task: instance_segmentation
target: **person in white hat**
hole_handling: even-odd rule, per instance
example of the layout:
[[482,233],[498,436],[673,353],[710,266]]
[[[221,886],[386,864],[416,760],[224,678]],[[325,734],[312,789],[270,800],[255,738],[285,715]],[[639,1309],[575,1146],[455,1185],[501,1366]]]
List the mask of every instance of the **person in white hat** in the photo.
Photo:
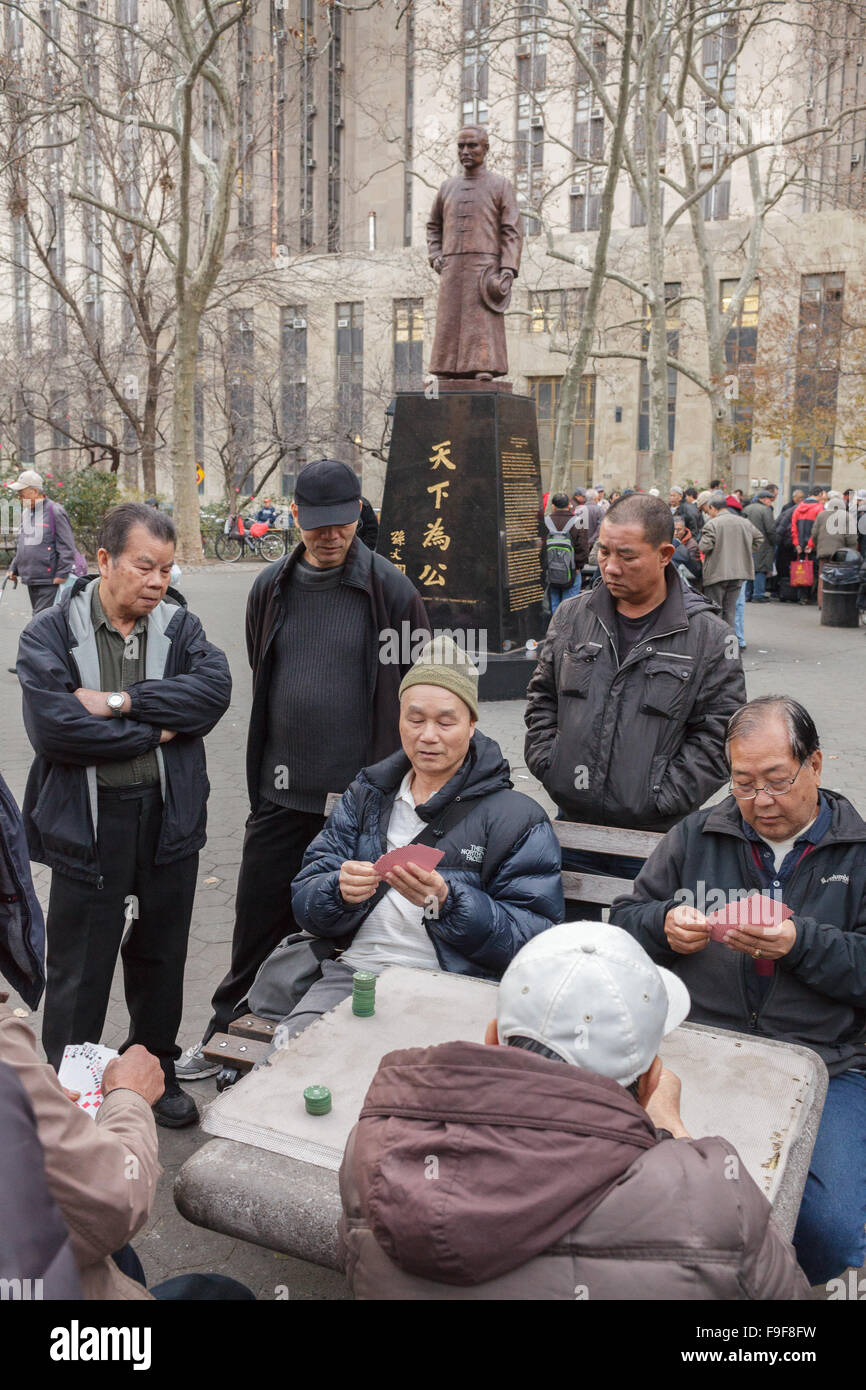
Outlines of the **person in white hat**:
[[[658,1088],[664,1072],[657,1050],[662,1038],[685,1021],[690,1009],[689,993],[676,974],[654,964],[648,954],[625,931],[602,923],[583,922],[557,925],[522,948],[503,977],[498,997],[496,1022],[488,1030],[487,1041],[520,1046],[616,1080],[646,1106]],[[655,1106],[671,1133],[688,1138],[679,1115],[676,1080],[669,1071]]]
[[58,587],[73,573],[76,557],[76,547],[69,517],[62,505],[45,498],[43,476],[33,469],[24,469],[16,480],[8,485],[10,490],[18,494],[22,504],[22,519],[16,553],[7,575],[16,587],[19,580],[27,587],[33,614],[54,605]]
[[347,1277],[356,1299],[615,1300],[806,1299],[809,1289],[791,1248],[770,1219],[770,1206],[727,1139],[688,1137],[679,1113],[679,1079],[664,1068],[657,1054],[662,1038],[683,1021],[689,1009],[689,995],[673,973],[655,965],[641,946],[620,929],[590,921],[555,926],[531,939],[510,963],[499,985],[496,1020],[489,1025],[485,1046],[464,1040],[385,1054],[346,1148],[339,1181],[344,1211],[340,1226]]

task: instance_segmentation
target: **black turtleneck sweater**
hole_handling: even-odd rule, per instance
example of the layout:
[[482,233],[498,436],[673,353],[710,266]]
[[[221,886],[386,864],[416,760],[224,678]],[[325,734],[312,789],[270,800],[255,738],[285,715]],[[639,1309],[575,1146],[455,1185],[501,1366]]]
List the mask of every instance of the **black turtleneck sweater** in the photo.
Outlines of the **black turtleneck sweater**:
[[369,606],[364,591],[342,584],[344,566],[318,570],[302,559],[295,565],[287,592],[286,617],[274,639],[274,661],[268,699],[267,732],[259,776],[259,794],[272,803],[300,811],[321,813],[328,792],[342,792],[364,764],[369,744],[368,662],[369,658]]

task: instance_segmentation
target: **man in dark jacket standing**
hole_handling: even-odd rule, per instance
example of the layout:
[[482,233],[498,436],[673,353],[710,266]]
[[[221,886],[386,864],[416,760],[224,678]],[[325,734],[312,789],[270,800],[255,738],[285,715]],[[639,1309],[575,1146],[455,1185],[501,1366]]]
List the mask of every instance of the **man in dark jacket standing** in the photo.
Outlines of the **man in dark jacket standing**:
[[[295,930],[289,890],[309,844],[323,827],[327,794],[343,792],[361,767],[398,749],[398,686],[412,662],[411,648],[429,637],[429,620],[422,600],[409,579],[384,557],[373,553],[357,536],[361,505],[360,479],[351,467],[337,460],[324,459],[308,463],[298,476],[291,513],[303,539],[286,559],[264,569],[251,589],[247,607],[247,652],[253,672],[253,696],[247,748],[247,781],[252,813],[247,822],[238,886],[230,968],[213,997],[213,1015],[203,1035],[202,1044],[237,1016],[261,964],[283,937]],[[219,1070],[204,1058],[200,1043],[188,1049],[177,1071],[183,1080],[198,1080]]]
[[[746,1032],[813,1048],[824,1059],[831,1077],[794,1238],[798,1258],[811,1283],[822,1283],[849,1267],[861,1268],[866,1256],[866,1175],[862,1161],[866,1130],[866,824],[845,797],[820,787],[822,757],[815,725],[803,706],[786,696],[766,696],[747,704],[732,717],[727,733],[732,793],[725,801],[688,817],[661,841],[636,880],[633,895],[615,900],[610,920],[630,932],[654,959],[679,975],[692,997],[691,1021]],[[712,940],[707,916],[757,890],[785,905],[789,915],[777,925],[745,925],[727,931],[722,941]]]
[[790,584],[790,564],[797,554],[792,544],[790,525],[792,514],[806,494],[800,489],[795,489],[791,501],[782,508],[777,519],[775,528],[776,550],[775,560],[777,575],[777,592],[781,602],[798,602],[798,596]]
[[[745,698],[745,683],[736,639],[704,596],[686,589],[670,562],[675,552],[671,511],[663,500],[635,493],[612,504],[601,525],[599,552],[601,582],[558,611],[551,624],[527,693],[525,752],[527,764],[568,820],[663,831],[696,808],[720,787],[725,779],[724,734],[728,718]],[[633,858],[566,850],[562,862],[574,870],[634,876],[641,863]],[[587,904],[580,910],[591,918],[601,910]]]
[[[476,730],[478,671],[448,634],[439,634],[426,645],[400,686],[400,731],[402,750],[357,775],[319,836],[310,845],[292,889],[293,911],[300,927],[318,937],[351,940],[339,960],[322,962],[323,979],[314,984],[281,1025],[284,1037],[291,1037],[352,993],[355,970],[378,972],[392,964],[498,979],[523,943],[561,918],[563,910],[559,847],[547,815],[536,801],[512,789],[508,765],[496,743]],[[374,865],[384,852],[412,845],[424,832],[445,857],[429,872],[411,863],[380,874]]]
[[18,665],[26,730],[37,755],[28,779],[23,811],[32,858],[53,868],[47,926],[48,970],[43,1042],[49,1061],[57,1068],[67,1044],[100,1041],[120,939],[131,1024],[126,1047],[139,1042],[160,1059],[166,1092],[154,1107],[157,1122],[176,1127],[196,1120],[196,1106],[177,1084],[175,1073],[187,943],[200,850],[205,841],[207,781],[203,740],[228,708],[232,683],[225,655],[207,641],[200,623],[168,586],[175,549],[174,523],[162,513],[139,503],[125,503],[107,512],[99,532],[99,578],[80,578],[58,606],[30,622],[20,638]]
[[763,540],[756,550],[753,559],[755,575],[753,580],[747,581],[746,594],[746,602],[768,602],[766,594],[766,582],[773,569],[776,542],[775,537],[775,518],[773,508],[773,494],[767,489],[760,489],[756,495],[754,500],[743,509],[743,516],[753,524],[762,534]]
[[383,1058],[347,1146],[339,1178],[344,1209],[339,1232],[350,1286],[356,1299],[470,1300],[710,1300],[807,1299],[809,1290],[790,1245],[773,1225],[769,1203],[738,1159],[731,1178],[733,1145],[720,1137],[690,1138],[679,1112],[680,1081],[657,1057],[661,1039],[681,1023],[690,1006],[686,989],[619,929],[594,923],[566,923],[535,937],[519,952],[502,979],[485,1046],[465,1040],[389,1053]]

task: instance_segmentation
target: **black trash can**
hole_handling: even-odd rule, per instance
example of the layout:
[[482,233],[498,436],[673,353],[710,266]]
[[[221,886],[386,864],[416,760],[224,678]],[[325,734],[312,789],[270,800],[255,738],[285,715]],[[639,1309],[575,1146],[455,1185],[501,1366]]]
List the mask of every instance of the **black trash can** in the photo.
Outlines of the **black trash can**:
[[860,561],[835,564],[825,564],[822,575],[822,598],[821,625],[850,628],[859,626],[858,595],[860,584]]

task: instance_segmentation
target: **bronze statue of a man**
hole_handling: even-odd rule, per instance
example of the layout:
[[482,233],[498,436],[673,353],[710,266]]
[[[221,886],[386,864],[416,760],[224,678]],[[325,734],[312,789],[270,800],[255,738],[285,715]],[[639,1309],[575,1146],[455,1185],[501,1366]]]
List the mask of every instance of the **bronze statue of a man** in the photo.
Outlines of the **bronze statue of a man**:
[[512,281],[518,275],[523,239],[521,219],[513,186],[503,175],[492,173],[485,165],[489,142],[484,128],[470,125],[459,132],[457,145],[462,174],[447,180],[439,189],[427,226],[428,255],[431,266],[441,278],[430,372],[443,377],[488,379],[508,373],[504,315],[510,299]]

